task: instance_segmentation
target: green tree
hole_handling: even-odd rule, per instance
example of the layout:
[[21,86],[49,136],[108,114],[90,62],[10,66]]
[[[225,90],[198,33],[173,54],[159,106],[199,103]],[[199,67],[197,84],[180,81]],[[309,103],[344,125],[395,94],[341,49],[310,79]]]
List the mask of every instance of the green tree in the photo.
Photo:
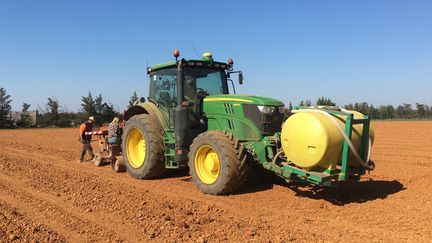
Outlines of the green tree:
[[136,92],[137,91],[134,91],[132,96],[130,97],[129,106],[130,107],[132,107],[134,104],[139,98]]
[[94,116],[97,124],[101,125],[105,122],[106,122],[103,118],[104,107],[103,98],[101,94],[99,94],[94,100],[95,113]]
[[363,114],[365,114],[369,115],[370,113],[370,108],[368,103],[366,102],[363,102],[359,103],[355,103],[353,109]]
[[94,116],[96,123],[96,124],[101,125],[111,122],[114,116],[118,116],[118,113],[114,111],[114,108],[112,104],[108,104],[106,101],[105,103],[101,94],[100,94],[93,99],[93,98],[90,92],[89,91],[89,95],[86,97],[82,97],[82,102],[83,100],[82,106],[84,111],[87,116]]
[[50,124],[55,126],[59,118],[59,101],[54,97],[50,97],[52,98],[48,98],[48,100],[47,105],[49,109],[50,119]]
[[404,103],[403,105],[399,105],[396,110],[396,117],[400,119],[406,119],[413,118],[415,113],[412,108],[411,105],[412,104]]
[[83,114],[85,117],[94,116],[96,115],[95,101],[90,91],[89,91],[87,96],[82,96],[81,100],[82,102],[81,104],[84,114]]
[[55,116],[58,116],[59,112],[59,101],[54,97],[50,97],[52,98],[48,98],[48,100],[47,105],[49,109],[49,112]]
[[425,110],[425,118],[431,118],[432,116],[432,112],[429,106],[427,105],[424,106]]
[[31,105],[27,103],[23,103],[22,108],[22,113],[27,114],[28,114],[28,111]]
[[43,115],[42,116],[42,122],[44,126],[57,126],[58,121],[60,117],[59,114],[59,101],[54,97],[49,97],[47,98],[47,102],[45,105],[45,111]]
[[400,105],[396,108],[395,112],[396,118],[401,119],[405,118],[404,117],[404,107],[401,105]]
[[369,115],[371,119],[380,119],[382,118],[380,112],[379,114],[379,110],[372,105],[374,104],[371,104],[368,109],[368,111],[369,112],[365,113]]
[[395,108],[394,109],[393,105],[389,105],[385,106],[380,106],[379,110],[381,114],[382,119],[394,119],[396,117]]
[[10,105],[12,101],[11,96],[7,94],[7,92],[4,88],[0,88],[0,128],[8,128],[12,127],[13,122],[10,117],[11,107],[11,105]]
[[345,109],[350,110],[355,110],[354,106],[352,106],[354,105],[350,103],[350,104],[344,106]]
[[426,105],[424,104],[416,103],[416,110],[417,108],[416,112],[418,117],[421,118],[426,118],[427,113],[426,112]]
[[118,113],[114,111],[114,107],[113,104],[108,104],[105,102],[103,106],[102,119],[105,123],[111,122],[114,117],[119,115]]
[[406,119],[410,118],[414,118],[415,113],[413,109],[412,108],[411,104],[407,103],[404,103],[402,107],[402,117]]
[[74,121],[76,118],[77,114],[72,112],[63,112],[59,114],[59,116],[58,120],[57,120],[55,125],[58,127],[69,127],[76,124],[75,123]]
[[330,98],[321,97],[320,99],[319,97],[316,103],[317,106],[336,106],[336,103],[332,102]]
[[32,120],[31,116],[30,116],[28,111],[31,105],[27,103],[23,103],[22,108],[22,110],[19,121],[17,122],[17,126],[21,127],[25,127],[26,128],[31,126],[32,124]]
[[45,104],[45,108],[41,108],[42,113],[38,115],[37,120],[37,125],[44,127],[48,126],[59,127],[69,127],[77,124],[73,121],[76,119],[77,115],[76,113],[70,112],[65,108],[60,106],[60,102],[54,97],[50,97],[52,98],[47,98],[47,103]]

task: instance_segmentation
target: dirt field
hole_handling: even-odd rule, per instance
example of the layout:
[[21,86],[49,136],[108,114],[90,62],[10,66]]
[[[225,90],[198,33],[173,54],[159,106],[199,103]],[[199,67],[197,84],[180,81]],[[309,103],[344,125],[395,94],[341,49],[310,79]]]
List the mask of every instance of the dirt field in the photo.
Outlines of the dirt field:
[[109,166],[97,168],[90,162],[79,164],[77,160],[80,146],[76,139],[77,129],[0,130],[0,242],[46,242],[121,241],[134,242],[151,240],[177,242],[189,241],[204,242],[226,241],[231,242],[249,241],[266,242],[297,241],[324,241],[357,242],[382,241],[388,242],[413,241],[427,242],[432,238],[432,194],[430,178],[432,174],[432,122],[375,122],[376,138],[372,157],[378,167],[360,183],[337,189],[323,190],[296,185],[274,185],[252,179],[244,190],[233,196],[211,196],[200,193],[192,183],[187,173],[172,173],[158,180],[142,181],[133,179],[126,173],[114,174]]

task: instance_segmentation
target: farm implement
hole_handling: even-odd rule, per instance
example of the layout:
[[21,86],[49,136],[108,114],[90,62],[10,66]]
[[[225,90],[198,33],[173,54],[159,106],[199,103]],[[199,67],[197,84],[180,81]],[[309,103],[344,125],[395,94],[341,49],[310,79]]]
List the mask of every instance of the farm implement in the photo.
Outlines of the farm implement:
[[108,131],[106,127],[102,127],[99,131],[87,132],[84,134],[98,137],[98,153],[95,154],[93,161],[95,165],[99,167],[105,163],[110,163],[113,171],[118,172],[123,172],[127,170],[122,162],[123,161],[120,144],[112,144],[108,143]]

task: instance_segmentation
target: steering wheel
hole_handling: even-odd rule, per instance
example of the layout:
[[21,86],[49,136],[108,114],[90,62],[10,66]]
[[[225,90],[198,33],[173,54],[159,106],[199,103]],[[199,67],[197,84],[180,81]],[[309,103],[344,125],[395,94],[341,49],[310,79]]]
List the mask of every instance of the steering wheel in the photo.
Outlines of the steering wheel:
[[209,94],[206,90],[205,90],[201,88],[196,88],[197,96],[205,97],[210,95]]

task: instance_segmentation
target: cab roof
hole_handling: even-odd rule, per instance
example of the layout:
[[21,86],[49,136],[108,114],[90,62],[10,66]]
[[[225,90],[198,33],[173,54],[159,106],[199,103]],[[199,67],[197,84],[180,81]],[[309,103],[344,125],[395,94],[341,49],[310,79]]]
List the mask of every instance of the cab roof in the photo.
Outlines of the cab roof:
[[[183,63],[184,66],[193,67],[204,67],[218,69],[224,69],[228,70],[232,67],[226,63],[213,61],[212,59],[208,60],[196,60],[192,59],[188,60],[182,59]],[[149,73],[163,69],[174,68],[178,65],[176,61],[172,61],[170,62],[169,62],[158,64],[153,65],[147,68],[147,73]]]

